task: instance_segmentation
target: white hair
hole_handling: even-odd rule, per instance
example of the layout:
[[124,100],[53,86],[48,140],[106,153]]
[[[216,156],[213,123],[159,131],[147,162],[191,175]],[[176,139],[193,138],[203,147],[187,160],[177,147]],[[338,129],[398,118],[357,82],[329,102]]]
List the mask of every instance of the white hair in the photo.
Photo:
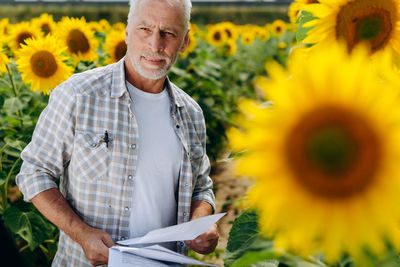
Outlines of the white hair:
[[[165,1],[171,6],[172,6],[178,2],[179,3],[183,6],[184,12],[184,20],[185,30],[189,30],[190,16],[192,5],[191,0],[162,0],[160,1]],[[145,1],[150,1],[148,0],[129,0],[130,8],[128,16],[128,25],[130,25],[130,23],[136,11],[137,6],[141,3]],[[161,12],[163,11],[158,11]]]

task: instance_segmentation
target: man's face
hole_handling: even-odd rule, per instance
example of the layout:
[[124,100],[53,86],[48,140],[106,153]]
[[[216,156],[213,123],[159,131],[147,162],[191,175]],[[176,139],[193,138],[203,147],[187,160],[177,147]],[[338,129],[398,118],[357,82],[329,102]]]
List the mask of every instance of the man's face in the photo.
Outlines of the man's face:
[[183,52],[187,46],[188,40],[187,31],[185,30],[183,10],[182,6],[170,6],[165,0],[148,0],[139,5],[136,10],[137,11],[126,29],[127,54],[127,58],[133,66],[135,71],[145,78],[153,80],[157,80],[163,78],[167,73],[172,65],[176,60],[179,51]]

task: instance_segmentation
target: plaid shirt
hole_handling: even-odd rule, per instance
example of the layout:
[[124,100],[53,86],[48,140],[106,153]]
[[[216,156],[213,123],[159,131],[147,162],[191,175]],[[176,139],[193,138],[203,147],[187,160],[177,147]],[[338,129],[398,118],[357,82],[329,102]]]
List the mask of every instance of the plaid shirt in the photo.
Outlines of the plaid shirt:
[[[19,188],[23,193],[26,202],[42,191],[58,187],[53,179],[60,177],[60,190],[79,217],[90,226],[101,229],[110,234],[114,242],[129,237],[129,226],[130,212],[138,154],[138,126],[130,107],[131,99],[125,83],[125,73],[124,58],[117,63],[71,76],[67,81],[61,84],[52,92],[48,105],[42,112],[30,142],[21,154],[23,164],[16,180]],[[166,85],[171,101],[171,113],[176,133],[183,146],[183,157],[179,179],[177,217],[178,224],[189,220],[191,203],[200,200],[208,202],[214,208],[214,195],[212,191],[212,181],[209,176],[210,164],[205,151],[206,133],[204,118],[201,108],[193,99],[167,79]],[[91,266],[80,246],[61,230],[58,250],[52,266]],[[178,242],[178,251],[185,252],[185,246],[183,242]],[[107,129],[109,142],[105,143],[104,134]]]

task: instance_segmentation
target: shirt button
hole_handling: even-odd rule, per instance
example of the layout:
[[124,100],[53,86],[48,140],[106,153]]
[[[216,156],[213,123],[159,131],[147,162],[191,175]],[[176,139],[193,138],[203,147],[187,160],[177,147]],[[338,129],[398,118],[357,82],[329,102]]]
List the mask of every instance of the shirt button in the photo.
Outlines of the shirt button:
[[92,147],[96,147],[96,143],[92,143],[91,145]]
[[183,212],[183,216],[186,216],[187,213],[185,212]]
[[124,210],[127,211],[129,210],[129,207],[125,207]]
[[185,183],[185,187],[188,187],[189,184],[187,183]]
[[133,179],[133,176],[132,175],[128,175],[128,179],[131,180]]
[[121,240],[125,240],[125,237],[121,237]]
[[176,125],[176,128],[179,129],[180,127],[180,125]]
[[131,144],[131,148],[134,149],[136,148],[136,144]]

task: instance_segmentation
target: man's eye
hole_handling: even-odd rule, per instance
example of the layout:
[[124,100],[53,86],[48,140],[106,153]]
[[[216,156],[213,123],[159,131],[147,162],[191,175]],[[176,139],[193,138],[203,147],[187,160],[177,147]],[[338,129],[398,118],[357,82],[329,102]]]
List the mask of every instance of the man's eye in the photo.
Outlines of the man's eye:
[[162,32],[161,34],[165,36],[175,36],[174,33],[170,32]]

